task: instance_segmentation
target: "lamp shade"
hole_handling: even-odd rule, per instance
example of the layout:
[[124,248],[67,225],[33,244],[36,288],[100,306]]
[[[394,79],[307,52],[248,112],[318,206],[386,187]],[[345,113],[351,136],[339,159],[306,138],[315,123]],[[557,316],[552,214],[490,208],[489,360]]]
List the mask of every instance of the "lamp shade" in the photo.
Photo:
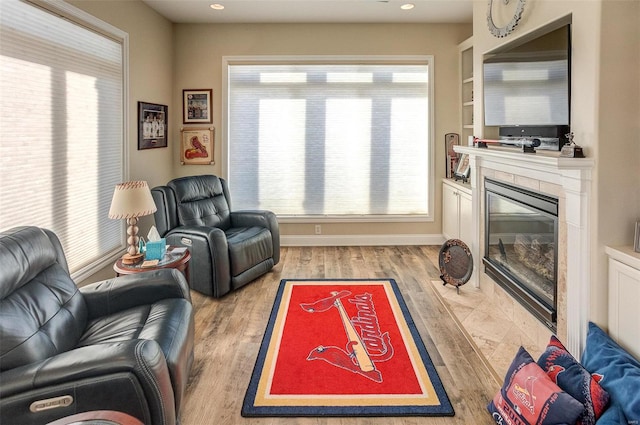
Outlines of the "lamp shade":
[[108,217],[112,219],[124,219],[135,218],[152,214],[157,210],[156,206],[146,181],[131,181],[116,185],[114,192]]

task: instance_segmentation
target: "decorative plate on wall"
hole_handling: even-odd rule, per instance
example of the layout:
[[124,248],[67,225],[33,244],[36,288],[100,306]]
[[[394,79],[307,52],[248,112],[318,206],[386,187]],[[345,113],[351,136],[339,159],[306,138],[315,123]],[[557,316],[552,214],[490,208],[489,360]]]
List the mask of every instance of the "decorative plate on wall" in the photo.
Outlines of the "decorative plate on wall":
[[502,38],[510,34],[518,24],[522,16],[526,0],[488,0],[487,21],[489,30],[495,37]]
[[459,287],[468,282],[471,277],[473,270],[473,260],[471,252],[467,245],[462,241],[458,239],[448,239],[442,246],[439,253],[439,268],[441,273],[440,277],[444,283],[444,285],[449,284],[456,287],[459,292]]

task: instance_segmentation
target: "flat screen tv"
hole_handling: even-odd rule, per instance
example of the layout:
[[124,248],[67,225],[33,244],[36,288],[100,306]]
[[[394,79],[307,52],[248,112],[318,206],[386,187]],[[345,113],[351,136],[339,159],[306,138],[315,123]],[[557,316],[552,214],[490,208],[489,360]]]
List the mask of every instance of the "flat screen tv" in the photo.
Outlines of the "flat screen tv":
[[486,56],[484,62],[484,109],[486,126],[513,127],[563,127],[564,131],[570,123],[570,50],[570,25],[566,25],[516,46],[508,46],[495,53]]

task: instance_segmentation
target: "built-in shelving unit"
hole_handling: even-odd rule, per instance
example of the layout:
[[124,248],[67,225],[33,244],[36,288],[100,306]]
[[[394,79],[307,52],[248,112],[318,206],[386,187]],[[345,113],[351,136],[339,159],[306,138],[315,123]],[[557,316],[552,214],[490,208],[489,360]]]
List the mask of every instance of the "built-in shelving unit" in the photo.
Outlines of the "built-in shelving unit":
[[473,128],[474,126],[473,118],[474,112],[474,99],[473,84],[474,80],[473,65],[473,40],[470,38],[459,44],[460,80],[461,117],[460,136],[460,143],[464,145],[468,145],[468,137],[474,134]]

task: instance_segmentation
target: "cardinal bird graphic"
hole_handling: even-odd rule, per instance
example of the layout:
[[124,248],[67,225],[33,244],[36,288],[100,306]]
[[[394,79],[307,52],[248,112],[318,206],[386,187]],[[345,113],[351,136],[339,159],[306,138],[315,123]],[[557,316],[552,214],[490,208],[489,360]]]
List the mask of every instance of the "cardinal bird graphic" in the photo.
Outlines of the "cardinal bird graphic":
[[[321,345],[309,353],[307,360],[322,360],[332,365],[354,373],[359,374],[374,381],[379,383],[382,382],[382,374],[377,370],[365,371],[361,370],[353,356],[346,351],[338,347],[333,346],[325,347]],[[346,344],[350,345],[351,343]]]

